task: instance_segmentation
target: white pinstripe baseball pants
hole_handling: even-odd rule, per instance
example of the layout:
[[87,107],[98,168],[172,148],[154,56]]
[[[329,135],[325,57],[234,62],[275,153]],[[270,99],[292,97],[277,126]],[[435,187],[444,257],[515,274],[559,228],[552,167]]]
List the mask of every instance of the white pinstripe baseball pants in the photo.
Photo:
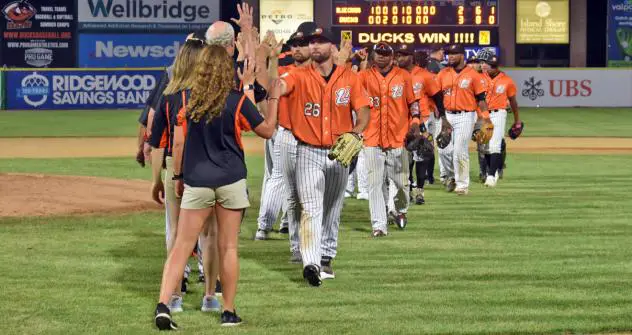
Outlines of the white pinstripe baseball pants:
[[453,130],[451,143],[453,146],[453,150],[451,159],[452,163],[452,174],[450,177],[454,176],[457,189],[468,189],[470,181],[469,172],[470,168],[469,159],[469,153],[468,144],[471,139],[477,117],[476,112],[464,112],[455,114],[451,113],[447,113],[447,119],[453,127]]
[[353,173],[350,173],[347,184],[346,188],[346,192],[351,193],[355,192],[356,183],[358,189],[358,193],[363,194],[368,194],[368,179],[366,165],[364,157],[364,153],[362,150],[358,156],[357,163],[356,167]]
[[263,180],[258,221],[258,229],[269,231],[272,230],[273,226],[277,219],[283,203],[286,192],[285,186],[283,179],[281,161],[281,150],[278,139],[279,131],[277,131],[271,139],[266,140],[265,153],[264,177]]
[[284,216],[288,222],[290,246],[290,251],[295,252],[299,251],[299,221],[301,213],[298,198],[296,178],[297,146],[297,141],[291,132],[279,126],[277,142],[280,148],[280,159],[282,167],[283,182],[286,192],[282,207],[285,214]]
[[493,134],[488,145],[488,150],[489,154],[501,154],[501,147],[505,129],[507,117],[507,112],[505,109],[501,109],[495,112],[490,112],[490,118],[494,128]]
[[406,213],[409,205],[409,173],[408,154],[404,148],[390,149],[383,149],[379,147],[365,147],[364,149],[366,164],[368,172],[369,192],[369,203],[371,218],[371,222],[373,230],[380,230],[387,233],[387,206],[390,200],[388,181],[392,182],[397,190],[397,192],[393,198],[396,213]]
[[330,149],[318,148],[299,143],[297,149],[297,165],[296,176],[299,200],[302,207],[300,223],[300,248],[304,266],[311,264],[319,266],[323,256],[334,258],[337,252],[338,233],[346,183],[349,169],[342,166],[339,162],[330,160],[327,156]]

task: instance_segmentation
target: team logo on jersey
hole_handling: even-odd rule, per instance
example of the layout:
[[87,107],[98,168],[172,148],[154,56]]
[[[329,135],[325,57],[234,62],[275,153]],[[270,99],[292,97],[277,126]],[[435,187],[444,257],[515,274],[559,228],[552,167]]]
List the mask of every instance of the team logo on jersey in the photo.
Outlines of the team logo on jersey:
[[413,90],[415,94],[416,94],[420,93],[423,88],[423,84],[421,82],[417,82],[413,84]]
[[403,85],[396,85],[392,87],[391,88],[391,95],[393,99],[399,98],[403,96]]
[[471,82],[471,79],[469,78],[465,78],[467,79],[462,79],[459,84],[459,87],[464,89],[469,87]]
[[496,87],[496,92],[494,93],[499,94],[503,94],[505,91],[505,85],[500,85]]
[[335,94],[336,96],[336,105],[340,106],[341,105],[348,105],[350,102],[350,87],[344,87],[346,88],[341,88],[337,90]]

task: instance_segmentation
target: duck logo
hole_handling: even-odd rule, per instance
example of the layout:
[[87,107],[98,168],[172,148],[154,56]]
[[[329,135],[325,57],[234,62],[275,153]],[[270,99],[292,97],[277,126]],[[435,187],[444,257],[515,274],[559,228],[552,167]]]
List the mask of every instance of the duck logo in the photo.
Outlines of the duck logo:
[[7,20],[7,30],[28,29],[32,27],[32,22],[29,20],[34,17],[37,11],[29,2],[24,0],[20,1],[15,1],[8,4],[3,7],[2,13]]
[[46,77],[41,75],[34,71],[33,74],[27,76],[22,79],[21,84],[21,88],[18,89],[18,97],[23,98],[25,102],[29,105],[37,108],[42,105],[46,102],[48,98],[50,85],[49,86],[49,81]]

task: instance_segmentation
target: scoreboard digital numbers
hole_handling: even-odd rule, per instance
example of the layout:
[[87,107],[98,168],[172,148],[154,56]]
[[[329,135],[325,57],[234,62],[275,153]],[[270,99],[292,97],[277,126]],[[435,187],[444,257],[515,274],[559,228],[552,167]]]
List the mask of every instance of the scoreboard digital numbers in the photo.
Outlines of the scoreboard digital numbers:
[[490,46],[498,44],[498,22],[499,0],[398,0],[382,1],[360,0],[332,0],[332,29],[341,35],[341,39],[351,39],[354,44],[372,44],[382,41],[394,44],[411,44],[421,46],[431,44],[461,44],[473,46]]

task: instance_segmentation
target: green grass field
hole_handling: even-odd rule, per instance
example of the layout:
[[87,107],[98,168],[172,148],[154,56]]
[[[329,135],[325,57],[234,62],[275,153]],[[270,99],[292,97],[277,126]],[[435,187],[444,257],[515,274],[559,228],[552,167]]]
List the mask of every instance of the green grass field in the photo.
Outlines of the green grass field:
[[[632,249],[629,245],[632,238],[632,199],[630,195],[632,156],[597,156],[510,153],[505,177],[496,189],[486,189],[480,184],[473,184],[468,197],[458,197],[432,185],[426,190],[427,205],[411,207],[407,231],[394,231],[382,240],[369,239],[370,225],[367,202],[347,199],[343,212],[339,253],[334,265],[337,278],[314,290],[302,281],[300,267],[286,263],[290,253],[285,239],[253,242],[264,159],[256,156],[248,156],[249,184],[253,208],[249,208],[240,239],[241,275],[237,306],[246,323],[235,329],[221,329],[217,314],[202,314],[199,309],[203,286],[195,284],[185,299],[185,312],[175,316],[184,334],[280,334],[313,333],[330,334],[578,334],[632,331]],[[126,215],[0,219],[0,287],[2,334],[155,334],[152,319],[164,258],[164,218],[159,211]],[[0,159],[0,172],[27,172],[103,176],[127,179],[148,179],[150,170],[138,168],[130,157],[105,159]],[[534,110],[524,115],[532,136],[552,136],[550,129],[564,129],[568,137],[575,131],[556,110],[539,114]],[[624,136],[624,121],[595,117],[594,136]],[[586,120],[574,119],[578,124],[588,120],[588,112],[580,110]],[[622,134],[611,134],[616,127]]]
[[[52,112],[48,111],[38,112],[17,111],[0,113],[0,137],[66,137],[99,136],[111,137],[136,136],[138,126],[136,122],[140,111],[113,110],[115,111],[64,111]],[[521,115],[526,124],[525,136],[554,136],[571,137],[583,136],[632,137],[632,108],[523,108]],[[510,115],[508,124],[513,120]]]

